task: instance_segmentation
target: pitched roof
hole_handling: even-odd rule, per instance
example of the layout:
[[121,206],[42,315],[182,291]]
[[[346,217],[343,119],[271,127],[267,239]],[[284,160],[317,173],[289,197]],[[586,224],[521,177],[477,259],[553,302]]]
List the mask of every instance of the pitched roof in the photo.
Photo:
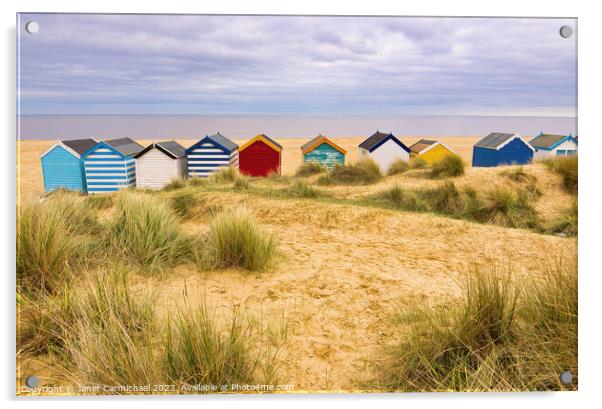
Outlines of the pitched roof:
[[239,151],[243,151],[255,142],[258,141],[262,141],[272,148],[273,149],[279,152],[282,151],[282,146],[264,134],[259,134],[254,137],[248,141],[239,148]]
[[186,156],[184,147],[174,141],[164,141],[162,142],[152,143],[134,156],[136,159],[142,156],[150,150],[156,148],[170,157],[174,159],[178,159]]
[[570,136],[564,135],[560,135],[546,134],[542,133],[530,141],[531,146],[535,148],[542,149],[553,149],[557,145],[564,141],[565,139],[570,138]]
[[210,139],[230,152],[235,151],[238,147],[238,145],[222,135],[218,132],[217,134],[208,136],[206,137]]
[[346,151],[341,147],[333,142],[328,138],[320,134],[301,146],[302,153],[304,154],[308,152],[325,143],[326,143],[344,155],[346,154]]
[[410,150],[415,153],[419,153],[430,146],[437,143],[437,141],[431,140],[422,139],[420,140],[409,147]]
[[117,139],[112,139],[103,141],[121,153],[126,156],[130,156],[134,155],[138,153],[145,148],[130,138],[119,138]]
[[378,131],[372,135],[361,143],[360,143],[359,147],[364,149],[369,150],[383,140],[389,136],[391,134],[383,133],[382,133]]
[[84,139],[64,140],[60,142],[70,148],[78,154],[81,155],[91,148],[97,144],[97,141],[91,138]]
[[410,149],[404,144],[395,137],[392,133],[385,134],[378,131],[372,135],[361,143],[360,143],[359,147],[367,150],[371,152],[377,148],[389,138],[393,140],[404,150],[410,154]]
[[477,142],[474,146],[483,148],[494,149],[498,149],[503,143],[507,142],[517,134],[513,133],[508,133],[492,132]]

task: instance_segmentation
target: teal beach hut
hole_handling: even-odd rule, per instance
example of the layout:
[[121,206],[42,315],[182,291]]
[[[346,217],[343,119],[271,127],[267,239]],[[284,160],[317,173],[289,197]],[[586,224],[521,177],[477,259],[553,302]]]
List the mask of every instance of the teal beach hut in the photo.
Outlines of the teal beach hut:
[[326,137],[320,134],[306,143],[301,147],[302,152],[305,163],[312,162],[317,163],[331,170],[335,165],[344,165],[346,152],[343,148],[339,146]]
[[87,192],[84,166],[82,156],[84,153],[97,144],[97,141],[91,138],[86,139],[68,140],[60,141],[55,144],[49,149],[41,155],[41,162],[44,185],[45,192],[50,192],[56,189],[62,188],[75,191],[83,192]]

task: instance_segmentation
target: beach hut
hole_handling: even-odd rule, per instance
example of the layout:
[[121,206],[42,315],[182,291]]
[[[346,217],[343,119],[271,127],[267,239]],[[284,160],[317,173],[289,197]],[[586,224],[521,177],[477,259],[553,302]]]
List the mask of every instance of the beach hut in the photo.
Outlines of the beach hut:
[[112,192],[124,188],[135,186],[136,182],[135,165],[135,161],[134,156],[145,148],[129,138],[119,138],[100,142],[87,151],[82,156],[84,162],[87,188],[88,193],[92,194]]
[[282,146],[270,138],[263,134],[254,137],[239,148],[239,168],[241,173],[250,176],[267,176],[274,173],[279,174],[281,169],[281,160]]
[[151,144],[134,156],[135,160],[136,176],[136,186],[140,188],[161,189],[173,180],[185,178],[187,166],[185,148],[174,141],[165,141]]
[[449,147],[442,143],[438,141],[424,139],[423,138],[409,147],[411,152],[410,157],[418,157],[422,159],[427,163],[432,164],[441,160],[446,156],[455,154]]
[[224,167],[231,167],[236,169],[238,166],[238,145],[228,139],[219,133],[205,137],[187,149],[186,150],[188,173],[188,177],[206,177]]
[[57,142],[49,149],[41,155],[41,162],[44,185],[44,191],[49,192],[59,188],[83,192],[87,192],[85,174],[83,161],[81,155],[97,144],[97,141],[91,138],[86,139],[66,140]]
[[328,169],[332,169],[337,164],[344,165],[346,152],[343,148],[336,144],[326,137],[321,134],[302,145],[301,149],[305,163],[314,162],[324,166]]
[[544,134],[543,132],[529,142],[534,150],[534,159],[540,159],[548,157],[572,155],[577,154],[578,144],[576,137],[572,137],[572,135],[562,135]]
[[400,141],[391,133],[382,133],[378,131],[362,142],[359,146],[359,155],[360,159],[365,158],[371,158],[380,166],[383,171],[387,171],[393,162],[399,159],[406,161],[409,160],[410,149]]
[[472,167],[491,167],[500,165],[519,164],[525,164],[531,162],[534,152],[533,148],[516,133],[508,133],[492,132],[476,143],[473,147],[473,154]]

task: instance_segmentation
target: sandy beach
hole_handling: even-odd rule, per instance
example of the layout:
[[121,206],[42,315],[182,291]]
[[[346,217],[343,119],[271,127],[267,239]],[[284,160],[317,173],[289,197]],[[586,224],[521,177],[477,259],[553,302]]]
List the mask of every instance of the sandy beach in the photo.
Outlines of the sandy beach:
[[[391,324],[392,316],[401,308],[418,303],[438,303],[458,293],[457,281],[473,263],[510,265],[517,277],[541,275],[550,262],[549,254],[575,255],[576,239],[539,234],[526,230],[479,224],[432,215],[339,204],[324,203],[301,199],[266,198],[247,193],[225,192],[206,192],[202,197],[223,208],[242,206],[249,208],[261,225],[277,236],[283,257],[274,272],[254,274],[235,269],[201,273],[188,267],[178,267],[165,279],[135,277],[136,287],[139,291],[151,288],[160,290],[158,309],[162,314],[183,302],[193,306],[204,294],[217,309],[228,310],[235,306],[270,321],[282,316],[288,324],[288,337],[280,363],[287,382],[304,391],[347,390],[357,388],[357,380],[370,373],[365,361],[398,335],[399,328]],[[570,205],[572,197],[562,190],[560,179],[539,164],[525,166],[526,171],[535,176],[542,195],[535,206],[543,218],[553,218]],[[23,200],[41,194],[42,185],[39,155],[52,145],[53,141],[24,141],[19,143],[20,187]],[[370,186],[336,186],[328,188],[335,197],[346,198],[380,191],[397,184],[410,188],[427,187],[442,183],[410,173],[386,178]],[[485,189],[496,183],[508,183],[500,174],[505,168],[478,169],[468,167],[465,175],[455,180],[456,184]],[[300,146],[306,139],[283,139],[283,174],[292,175],[301,163]],[[445,138],[445,143],[469,162],[475,137]],[[338,138],[334,141],[349,151],[348,161],[353,162],[357,156],[357,145],[362,138]],[[194,234],[207,231],[209,220],[200,218],[185,223],[186,230]],[[51,362],[40,360],[26,361],[27,365],[52,373]],[[274,181],[256,180],[257,186],[273,187]],[[194,141],[178,140],[186,147]],[[410,145],[414,140],[403,140]]]

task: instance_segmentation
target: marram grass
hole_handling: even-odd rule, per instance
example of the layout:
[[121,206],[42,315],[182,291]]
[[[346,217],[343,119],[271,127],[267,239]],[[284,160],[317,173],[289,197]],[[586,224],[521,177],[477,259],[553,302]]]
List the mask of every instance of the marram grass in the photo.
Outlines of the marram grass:
[[205,258],[208,263],[215,268],[239,267],[251,271],[260,271],[269,269],[277,259],[277,242],[274,236],[258,227],[257,223],[248,210],[244,208],[235,208],[219,213],[211,223],[205,242]]
[[318,179],[318,183],[325,185],[336,184],[346,184],[350,185],[359,184],[370,184],[379,181],[383,176],[379,166],[375,161],[370,158],[364,158],[353,164],[349,165],[335,165],[335,167],[327,173]]
[[463,159],[459,156],[455,154],[448,154],[441,159],[432,164],[431,169],[431,177],[435,178],[452,177],[458,177],[464,175],[465,171],[465,165]]
[[90,237],[101,235],[103,227],[96,218],[94,210],[89,208],[79,196],[72,193],[60,191],[52,194],[40,201],[32,201],[21,204],[17,211],[16,242],[17,249],[16,258],[17,282],[23,288],[34,291],[41,290],[51,292],[61,287],[64,282],[68,280],[71,268],[75,264],[81,260],[85,250],[84,244],[88,242]]
[[115,215],[110,227],[115,248],[120,250],[147,271],[152,272],[167,266],[172,266],[187,256],[189,252],[189,240],[182,229],[175,214],[165,202],[152,196],[124,191],[120,194]]
[[461,284],[462,292],[458,298],[438,306],[415,306],[403,308],[396,318],[397,323],[404,326],[403,336],[395,343],[384,348],[382,357],[375,362],[374,379],[369,384],[370,388],[400,391],[516,391],[577,389],[577,380],[571,385],[562,385],[559,380],[559,373],[569,370],[577,377],[577,266],[570,262],[559,262],[539,279],[514,281],[509,271],[492,266],[473,266]]
[[[200,298],[198,309],[185,305],[167,313],[161,320],[155,312],[156,295],[149,291],[132,291],[127,271],[118,265],[96,272],[88,272],[90,278],[75,289],[70,288],[66,299],[55,305],[57,298],[38,299],[37,313],[46,312],[44,318],[47,322],[31,319],[31,314],[23,315],[28,329],[17,339],[20,353],[43,354],[52,351],[57,359],[55,369],[68,383],[94,385],[172,385],[181,386],[203,384],[261,383],[276,383],[278,375],[278,352],[282,342],[275,343],[272,339],[273,331],[269,322],[267,326],[236,310],[224,318],[218,319],[215,313],[209,313],[205,299]],[[99,392],[129,394],[129,391],[117,390],[113,392]],[[184,392],[180,388],[166,392]],[[20,297],[20,302],[27,302]],[[163,391],[148,391],[154,393]]]
[[306,162],[301,165],[296,172],[295,176],[301,177],[305,177],[326,172],[327,170],[323,165],[319,163],[314,161],[309,161],[311,162]]

